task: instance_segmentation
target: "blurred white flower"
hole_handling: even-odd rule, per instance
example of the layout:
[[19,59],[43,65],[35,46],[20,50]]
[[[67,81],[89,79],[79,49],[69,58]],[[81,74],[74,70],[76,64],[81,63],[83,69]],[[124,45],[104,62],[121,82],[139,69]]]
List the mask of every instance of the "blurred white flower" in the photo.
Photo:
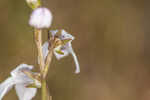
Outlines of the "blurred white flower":
[[38,0],[26,0],[28,4],[29,3],[33,3],[34,4],[38,2]]
[[26,0],[27,3],[29,7],[31,7],[33,9],[40,7],[41,3],[40,4],[41,0]]
[[[62,41],[64,41],[68,39],[69,41],[67,43],[60,45],[55,48],[54,49],[54,53],[57,59],[60,60],[61,58],[65,58],[64,57],[69,55],[70,54],[73,56],[76,67],[75,73],[79,73],[80,72],[80,68],[78,60],[76,55],[73,49],[71,43],[73,39],[74,41],[74,37],[70,34],[68,34],[65,30],[61,30],[61,34],[57,37]],[[47,56],[49,51],[48,48],[49,45],[48,42],[45,42],[43,45],[43,49],[42,47],[43,50],[43,54],[45,60]],[[54,31],[50,31],[52,36],[53,39],[57,34],[58,30],[52,30]]]
[[23,71],[31,71],[33,67],[33,66],[25,64],[20,64],[18,67],[11,72],[11,76],[4,81],[4,82],[0,84],[0,100],[2,100],[2,99],[7,92],[11,89],[13,88],[13,85],[15,87],[17,95],[18,95],[19,100],[31,100],[35,95],[37,91],[37,88],[27,88],[28,85],[33,84],[35,83],[33,79],[29,78],[26,74],[23,73]]
[[39,8],[35,9],[32,13],[30,17],[29,23],[31,26],[39,29],[44,28],[49,28],[51,26],[52,20],[52,14],[50,10],[46,8]]

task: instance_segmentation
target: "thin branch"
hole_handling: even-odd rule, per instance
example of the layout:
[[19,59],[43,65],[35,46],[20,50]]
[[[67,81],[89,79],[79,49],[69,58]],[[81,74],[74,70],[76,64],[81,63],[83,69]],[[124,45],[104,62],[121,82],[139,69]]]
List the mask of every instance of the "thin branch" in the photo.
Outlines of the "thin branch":
[[43,72],[43,78],[45,79],[47,75],[51,61],[52,61],[53,54],[53,50],[55,45],[55,39],[53,40],[49,40],[49,52],[46,59],[45,64],[45,66]]

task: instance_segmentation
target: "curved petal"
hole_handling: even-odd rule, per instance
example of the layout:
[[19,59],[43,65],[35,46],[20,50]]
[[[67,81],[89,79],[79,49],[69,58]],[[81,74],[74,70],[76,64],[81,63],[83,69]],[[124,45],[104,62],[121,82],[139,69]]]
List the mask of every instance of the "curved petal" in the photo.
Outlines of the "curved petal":
[[33,67],[34,66],[25,64],[21,64],[19,65],[12,71],[11,72],[11,76],[14,76],[12,77],[20,75],[24,75],[24,73],[22,73],[22,70],[29,70],[29,71],[33,69]]
[[16,82],[14,82],[12,77],[11,77],[7,79],[2,83],[0,85],[0,100],[2,100],[2,99],[7,92],[11,89],[12,89],[12,88],[15,83]]
[[67,43],[69,44],[68,49],[69,52],[72,56],[74,60],[76,67],[75,73],[77,74],[80,73],[80,66],[76,55],[71,45],[71,43]]
[[50,31],[53,38],[54,38],[54,37],[58,31],[59,30],[52,30]]
[[15,84],[22,84],[29,83],[27,84],[33,83],[33,80],[27,76],[27,75],[22,72],[24,70],[29,71],[33,69],[33,66],[25,64],[20,64],[20,65],[16,67],[18,68],[16,68],[12,71],[11,72],[11,76],[13,77]]
[[60,38],[61,40],[68,39],[74,40],[75,37],[70,34],[63,29],[61,30],[61,34]]
[[77,74],[80,73],[80,68],[78,60],[76,55],[75,52],[72,51],[71,53],[73,57],[76,67],[75,73]]
[[32,98],[36,95],[37,89],[38,88],[26,88],[25,85],[21,84],[16,84],[18,85],[15,85],[16,92],[19,99],[20,100],[32,100]]
[[[46,41],[42,46],[42,51],[44,60],[44,62],[48,54],[49,50],[48,49],[49,43]],[[38,59],[38,65],[40,61],[39,60],[39,56]]]

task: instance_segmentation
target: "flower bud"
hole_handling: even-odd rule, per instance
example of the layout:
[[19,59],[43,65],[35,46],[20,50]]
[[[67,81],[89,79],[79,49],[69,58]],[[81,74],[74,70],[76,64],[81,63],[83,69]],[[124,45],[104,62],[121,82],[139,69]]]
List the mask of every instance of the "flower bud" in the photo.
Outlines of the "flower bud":
[[33,9],[37,8],[41,5],[40,0],[26,0],[26,1],[30,8],[31,7]]
[[31,26],[39,29],[44,28],[49,28],[51,26],[52,20],[52,14],[49,9],[45,8],[39,8],[35,9],[32,13],[30,17],[29,23]]

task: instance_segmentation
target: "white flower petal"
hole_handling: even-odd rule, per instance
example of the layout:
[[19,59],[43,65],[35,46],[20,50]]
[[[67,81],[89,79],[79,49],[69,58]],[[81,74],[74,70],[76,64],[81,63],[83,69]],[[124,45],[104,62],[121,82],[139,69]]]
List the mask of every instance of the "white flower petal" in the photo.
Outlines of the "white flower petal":
[[42,47],[42,49],[44,60],[45,60],[48,54],[49,50],[48,49],[49,43],[47,42],[45,42]]
[[71,42],[68,42],[65,46],[65,48],[67,49],[63,50],[71,54],[74,60],[76,67],[75,73],[77,74],[80,73],[80,68],[78,60],[76,55],[72,47]]
[[[45,42],[42,47],[43,56],[44,60],[44,62],[48,54],[49,50],[48,49],[49,43],[47,42]],[[38,65],[40,63],[39,56],[38,58]]]
[[19,84],[15,85],[16,92],[19,99],[20,100],[30,100],[36,95],[37,89],[38,88],[27,88],[23,85],[22,84]]
[[24,71],[22,70],[30,71],[34,68],[32,67],[34,66],[25,64],[22,64],[18,65],[16,69],[15,69],[11,72],[11,76],[12,76],[15,82],[15,84],[30,84],[34,82],[34,81],[21,71]]
[[2,100],[2,99],[7,92],[9,92],[10,88],[11,90],[15,83],[16,82],[14,82],[12,77],[11,77],[7,79],[2,83],[0,85],[0,100]]
[[[54,53],[56,57],[58,60],[68,55],[70,53],[66,50],[60,50],[65,54],[59,54],[55,51],[60,49],[58,48],[61,46],[58,47],[54,49]],[[42,49],[44,60],[45,60],[47,56],[49,51],[48,48],[49,45],[48,42],[45,42],[42,47]],[[39,64],[39,60],[38,58],[38,62]]]
[[58,31],[59,30],[52,30],[50,31],[52,36],[53,37],[54,37]]
[[70,34],[64,30],[61,30],[61,34],[60,38],[61,40],[68,39],[74,40],[74,37]]
[[16,67],[18,68],[16,68],[12,71],[11,72],[12,77],[13,76],[17,76],[21,74],[22,75],[24,75],[24,73],[22,73],[22,70],[28,70],[29,71],[33,69],[33,67],[34,66],[25,64],[21,64]]
[[76,55],[74,51],[73,50],[71,51],[70,52],[73,57],[76,67],[75,73],[77,74],[80,73],[80,68],[78,60]]

